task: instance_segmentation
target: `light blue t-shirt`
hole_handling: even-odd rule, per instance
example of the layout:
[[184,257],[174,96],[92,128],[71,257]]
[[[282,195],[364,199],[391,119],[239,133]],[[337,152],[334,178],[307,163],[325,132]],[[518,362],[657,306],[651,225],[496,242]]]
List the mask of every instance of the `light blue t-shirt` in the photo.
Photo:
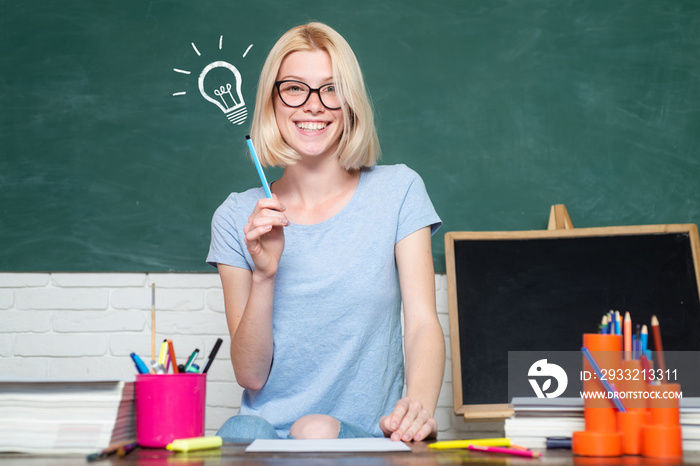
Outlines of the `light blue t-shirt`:
[[[404,164],[363,169],[355,194],[340,212],[326,221],[312,225],[292,224],[285,228],[285,246],[276,277],[273,313],[273,360],[268,380],[261,390],[244,390],[239,413],[260,416],[269,420],[283,439],[296,419],[308,414],[326,414],[360,427],[376,436],[383,436],[378,424],[380,416],[389,414],[402,394],[404,374],[400,312],[401,301],[394,246],[401,239],[428,225],[433,234],[441,224],[420,177]],[[217,210],[212,220],[212,239],[207,262],[213,265],[220,263],[253,270],[253,262],[245,246],[243,229],[258,199],[265,195],[261,187],[241,193],[232,193]]]

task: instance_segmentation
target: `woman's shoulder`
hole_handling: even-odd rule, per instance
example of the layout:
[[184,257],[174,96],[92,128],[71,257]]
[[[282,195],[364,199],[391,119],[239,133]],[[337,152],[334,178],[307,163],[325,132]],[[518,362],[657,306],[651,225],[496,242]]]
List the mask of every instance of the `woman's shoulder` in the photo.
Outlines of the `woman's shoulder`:
[[245,215],[246,219],[249,216],[257,201],[265,195],[262,188],[254,188],[241,192],[234,192],[230,194],[216,210],[215,217],[234,217],[238,215]]
[[416,186],[421,186],[423,182],[419,174],[404,164],[397,164],[395,165],[376,165],[368,169],[366,174],[367,180],[367,185],[371,186],[371,191],[379,191],[399,196]]
[[406,181],[409,183],[420,177],[415,171],[404,164],[396,164],[394,165],[376,165],[367,169],[367,175],[369,178],[373,178],[377,180],[390,180],[397,184]]

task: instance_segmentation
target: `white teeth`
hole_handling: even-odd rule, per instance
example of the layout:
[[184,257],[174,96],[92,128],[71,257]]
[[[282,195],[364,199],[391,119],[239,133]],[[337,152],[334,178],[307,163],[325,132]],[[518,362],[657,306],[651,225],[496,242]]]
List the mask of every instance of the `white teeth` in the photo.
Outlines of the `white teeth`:
[[327,123],[323,122],[297,122],[296,125],[299,128],[306,131],[319,131],[324,129],[327,125]]

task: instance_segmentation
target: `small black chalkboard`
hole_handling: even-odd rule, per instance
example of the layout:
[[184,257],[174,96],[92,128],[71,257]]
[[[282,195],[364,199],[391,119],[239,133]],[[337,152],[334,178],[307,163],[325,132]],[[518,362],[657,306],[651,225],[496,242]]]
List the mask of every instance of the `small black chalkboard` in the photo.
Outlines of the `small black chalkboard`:
[[449,232],[445,234],[455,412],[470,417],[500,417],[489,413],[508,413],[508,351],[580,351],[583,333],[596,333],[601,317],[610,310],[629,311],[635,322],[649,322],[653,314],[660,319],[664,351],[700,351],[699,239],[697,226],[693,224],[639,226],[506,232]]

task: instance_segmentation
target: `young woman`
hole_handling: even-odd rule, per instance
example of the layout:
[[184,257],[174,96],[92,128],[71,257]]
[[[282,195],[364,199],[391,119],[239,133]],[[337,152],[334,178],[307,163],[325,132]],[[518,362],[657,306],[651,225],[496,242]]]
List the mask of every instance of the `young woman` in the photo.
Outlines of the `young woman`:
[[[349,45],[336,31],[321,23],[311,23],[288,30],[271,50],[261,73],[251,134],[262,164],[284,167],[283,175],[270,186],[274,198],[266,198],[262,188],[231,194],[217,210],[212,221],[212,240],[207,262],[218,267],[223,287],[227,321],[231,339],[231,358],[237,382],[245,389],[239,413],[222,426],[218,434],[227,440],[261,438],[317,438],[390,436],[393,440],[418,441],[437,435],[437,425],[433,416],[442,381],[444,365],[444,337],[436,315],[434,279],[430,237],[441,224],[419,176],[404,165],[376,166],[379,150],[373,116],[359,65]],[[405,373],[400,312],[403,301]]]

